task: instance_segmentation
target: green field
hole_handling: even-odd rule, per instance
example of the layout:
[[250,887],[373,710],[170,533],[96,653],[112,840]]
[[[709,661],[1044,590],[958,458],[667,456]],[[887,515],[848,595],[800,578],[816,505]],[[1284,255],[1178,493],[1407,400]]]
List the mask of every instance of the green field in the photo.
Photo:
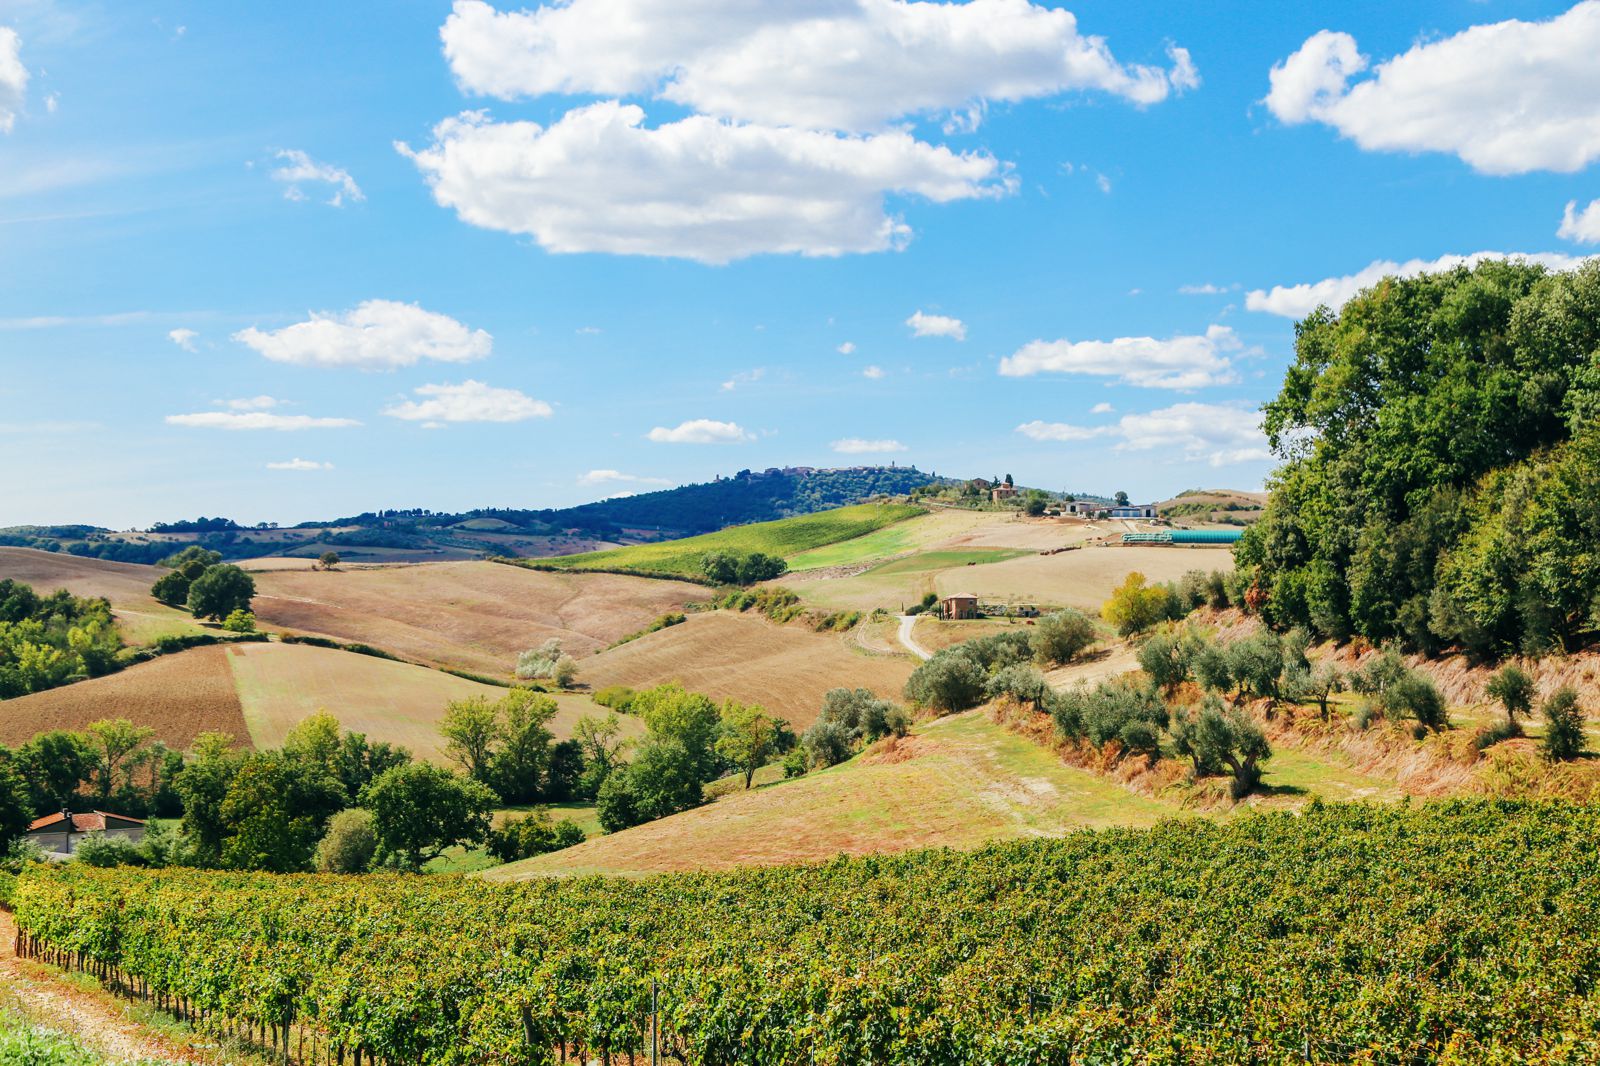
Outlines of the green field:
[[973,548],[969,549],[927,551],[908,557],[889,561],[872,569],[869,573],[881,577],[905,574],[921,574],[968,566],[973,566],[1001,562],[1038,553],[1021,549],[999,548]]
[[699,578],[701,557],[711,551],[760,552],[785,558],[868,535],[924,513],[921,507],[901,504],[862,504],[781,520],[734,527],[694,537],[568,556],[517,562],[540,569],[559,569],[640,572]]

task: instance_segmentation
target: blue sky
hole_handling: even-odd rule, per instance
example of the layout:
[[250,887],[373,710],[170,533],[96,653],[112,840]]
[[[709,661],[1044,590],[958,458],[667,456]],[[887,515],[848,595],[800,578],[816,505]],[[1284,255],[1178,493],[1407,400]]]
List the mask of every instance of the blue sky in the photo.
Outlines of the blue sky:
[[1600,243],[1600,3],[1483,2],[1206,5],[825,0],[806,5],[723,0],[584,0],[527,9],[480,3],[88,4],[0,1],[0,523],[85,521],[119,528],[202,513],[288,522],[384,507],[554,506],[771,465],[894,461],[966,477],[1009,472],[1025,484],[1162,497],[1193,486],[1259,487],[1272,467],[1253,422],[1291,355],[1294,316],[1400,264],[1407,270],[1482,251],[1546,255],[1562,267]]

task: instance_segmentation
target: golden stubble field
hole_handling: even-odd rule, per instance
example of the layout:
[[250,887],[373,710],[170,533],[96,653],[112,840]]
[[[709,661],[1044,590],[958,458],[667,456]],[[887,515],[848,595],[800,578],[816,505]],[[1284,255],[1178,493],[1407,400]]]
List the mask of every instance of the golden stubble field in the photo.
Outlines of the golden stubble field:
[[581,662],[578,677],[595,689],[615,684],[641,688],[673,681],[719,700],[730,699],[759,704],[801,730],[816,719],[824,693],[833,687],[864,687],[896,700],[914,665],[909,655],[868,653],[847,634],[813,632],[801,624],[778,626],[758,615],[722,611],[690,616],[686,622],[651,634]]
[[508,678],[520,652],[555,636],[574,657],[587,656],[692,600],[705,600],[709,590],[689,583],[602,574],[551,573],[486,562],[456,562],[329,571],[279,570],[257,573],[256,615],[269,625],[373,645],[408,659]]

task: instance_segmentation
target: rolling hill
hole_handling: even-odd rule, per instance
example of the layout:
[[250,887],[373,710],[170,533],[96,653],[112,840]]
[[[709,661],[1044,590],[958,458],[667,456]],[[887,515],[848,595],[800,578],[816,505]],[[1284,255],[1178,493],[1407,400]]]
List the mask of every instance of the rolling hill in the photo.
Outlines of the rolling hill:
[[38,593],[45,594],[63,588],[78,596],[106,598],[110,603],[127,642],[134,645],[150,643],[161,635],[198,632],[200,628],[187,613],[156,601],[150,594],[150,586],[165,570],[152,566],[116,562],[26,548],[0,547],[0,579],[10,579],[31,585]]

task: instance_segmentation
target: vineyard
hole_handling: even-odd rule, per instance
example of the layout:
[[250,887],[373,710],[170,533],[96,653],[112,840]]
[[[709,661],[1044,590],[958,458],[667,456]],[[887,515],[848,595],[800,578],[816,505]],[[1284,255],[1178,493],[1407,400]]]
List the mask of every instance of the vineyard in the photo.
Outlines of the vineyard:
[[30,873],[14,889],[23,950],[97,969],[106,979],[216,1023],[313,1034],[312,1044],[397,1064],[648,1060],[653,1035],[671,1060],[712,1064],[996,1063],[1594,1062],[1600,1050],[1600,811],[1555,805],[1455,802],[1392,808],[1311,805],[1302,815],[1251,815],[1223,825],[1191,819],[1144,830],[1085,832],[1054,840],[708,875],[666,875],[644,881],[594,879],[501,886],[451,878],[349,878],[64,869]]

